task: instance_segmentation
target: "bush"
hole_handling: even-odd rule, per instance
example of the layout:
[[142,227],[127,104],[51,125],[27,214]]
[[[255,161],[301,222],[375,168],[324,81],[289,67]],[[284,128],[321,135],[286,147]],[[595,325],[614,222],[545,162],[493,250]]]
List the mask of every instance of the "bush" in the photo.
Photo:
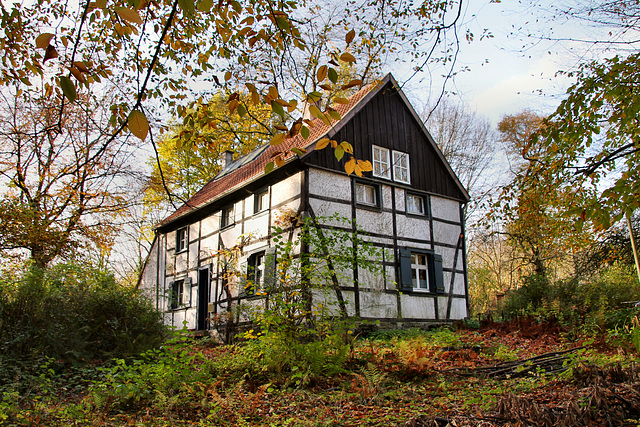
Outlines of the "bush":
[[606,329],[629,325],[633,317],[639,313],[632,303],[640,300],[640,292],[635,271],[631,266],[616,264],[589,278],[575,278],[551,283],[544,277],[530,276],[525,279],[525,284],[520,288],[507,294],[502,307],[504,317],[508,319],[521,315],[532,315],[544,320],[554,318],[567,326],[585,325]]
[[164,337],[164,329],[159,313],[132,287],[118,284],[112,274],[104,270],[87,265],[67,263],[55,266],[45,271],[31,268],[20,276],[6,275],[0,279],[0,363],[12,369],[3,369],[0,375],[0,387],[24,378],[41,377],[40,366],[46,366],[47,370],[90,362],[105,361],[115,357],[129,357],[159,344]]

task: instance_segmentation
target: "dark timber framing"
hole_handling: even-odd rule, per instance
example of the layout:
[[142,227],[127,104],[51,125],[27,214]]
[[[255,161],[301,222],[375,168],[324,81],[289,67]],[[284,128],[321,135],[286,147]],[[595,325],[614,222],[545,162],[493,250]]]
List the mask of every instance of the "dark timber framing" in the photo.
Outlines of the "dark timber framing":
[[[361,219],[370,226],[361,235],[383,250],[382,266],[390,277],[379,278],[383,288],[375,290],[386,299],[379,305],[394,308],[392,317],[376,317],[367,305],[375,295],[374,289],[356,261],[351,268],[353,283],[337,287],[353,300],[352,314],[363,319],[379,320],[383,323],[432,324],[447,322],[469,313],[467,265],[465,238],[464,207],[469,197],[392,76],[386,76],[380,84],[365,91],[336,123],[298,148],[306,148],[307,154],[287,158],[285,164],[268,174],[260,173],[249,175],[242,181],[217,181],[231,183],[204,201],[198,199],[197,208],[188,204],[157,227],[151,256],[155,257],[155,264],[146,260],[144,269],[151,271],[142,286],[152,286],[157,308],[165,310],[167,306],[168,291],[174,281],[185,278],[185,300],[190,295],[190,303],[166,312],[167,320],[179,328],[184,320],[192,327],[203,328],[203,304],[207,301],[210,316],[221,315],[250,299],[239,291],[238,283],[228,281],[219,254],[220,250],[231,247],[238,238],[259,229],[257,234],[245,238],[238,253],[243,260],[252,254],[273,246],[271,231],[278,211],[287,208],[301,215],[328,214],[322,207],[334,208],[352,220]],[[367,175],[361,179],[344,173],[344,160],[338,162],[332,149],[314,150],[315,142],[324,136],[351,143],[358,159],[372,160],[372,144],[389,151],[392,168],[393,151],[407,153],[409,163],[409,182],[398,182],[391,172],[389,179]],[[400,269],[400,250],[405,258],[412,249],[417,253],[425,251],[442,256],[442,265],[435,270],[444,275],[444,288],[426,290],[400,286],[401,270],[406,273],[406,264]],[[377,207],[356,202],[356,182],[376,186]],[[424,197],[424,215],[407,212],[407,193]],[[175,254],[176,230],[187,227],[187,247]],[[222,209],[229,206],[234,208],[234,222],[223,229],[219,219]],[[268,207],[258,211],[254,194],[268,189]],[[227,177],[243,168],[241,158],[210,182]],[[248,165],[269,149],[261,149],[247,157]],[[361,224],[353,223],[343,230],[354,233]],[[342,193],[329,189],[334,182],[346,191]],[[207,291],[208,295],[192,294],[193,289]],[[206,275],[209,286],[200,286]],[[260,296],[251,296],[250,301],[260,300]],[[412,267],[420,271],[420,265]]]

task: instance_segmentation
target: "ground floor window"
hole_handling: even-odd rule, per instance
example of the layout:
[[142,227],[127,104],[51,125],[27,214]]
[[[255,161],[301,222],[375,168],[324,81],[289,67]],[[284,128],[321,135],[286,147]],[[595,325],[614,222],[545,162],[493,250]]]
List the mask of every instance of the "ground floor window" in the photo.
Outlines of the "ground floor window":
[[173,310],[178,309],[182,304],[183,299],[184,295],[184,280],[177,280],[172,283],[170,299],[170,308]]
[[174,310],[182,308],[190,305],[191,289],[191,278],[187,277],[187,278],[176,280],[171,283],[168,290],[170,293],[168,297],[168,307],[170,310]]
[[423,291],[435,293],[445,293],[442,263],[442,256],[431,251],[421,249],[405,248],[399,249],[400,273],[400,278],[401,290],[406,291]]

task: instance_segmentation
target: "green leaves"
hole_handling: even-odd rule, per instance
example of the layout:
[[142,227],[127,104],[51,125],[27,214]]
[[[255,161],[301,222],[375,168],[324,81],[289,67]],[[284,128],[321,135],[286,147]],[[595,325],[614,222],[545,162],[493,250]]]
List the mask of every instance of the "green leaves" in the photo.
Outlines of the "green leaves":
[[64,95],[70,102],[74,102],[77,96],[76,90],[75,86],[71,80],[71,79],[65,76],[59,76],[59,85]]

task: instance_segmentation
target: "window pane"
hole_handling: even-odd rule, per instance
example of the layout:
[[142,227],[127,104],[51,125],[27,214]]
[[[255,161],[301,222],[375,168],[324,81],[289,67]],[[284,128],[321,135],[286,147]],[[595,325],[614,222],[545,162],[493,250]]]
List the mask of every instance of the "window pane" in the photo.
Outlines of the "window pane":
[[381,147],[373,146],[373,175],[379,177],[390,178],[389,152],[389,150]]
[[356,202],[369,205],[376,206],[377,204],[377,194],[376,187],[368,185],[357,183],[356,186]]
[[423,269],[422,268],[419,272],[420,286],[420,288],[426,289],[428,288],[427,279],[427,271]]
[[361,203],[364,202],[364,186],[360,184],[356,184],[356,201]]
[[414,288],[418,287],[417,278],[417,273],[416,269],[412,269],[412,284]]
[[408,170],[409,166],[408,153],[397,152],[393,151],[393,164],[394,180],[402,182],[409,183],[409,174]]

